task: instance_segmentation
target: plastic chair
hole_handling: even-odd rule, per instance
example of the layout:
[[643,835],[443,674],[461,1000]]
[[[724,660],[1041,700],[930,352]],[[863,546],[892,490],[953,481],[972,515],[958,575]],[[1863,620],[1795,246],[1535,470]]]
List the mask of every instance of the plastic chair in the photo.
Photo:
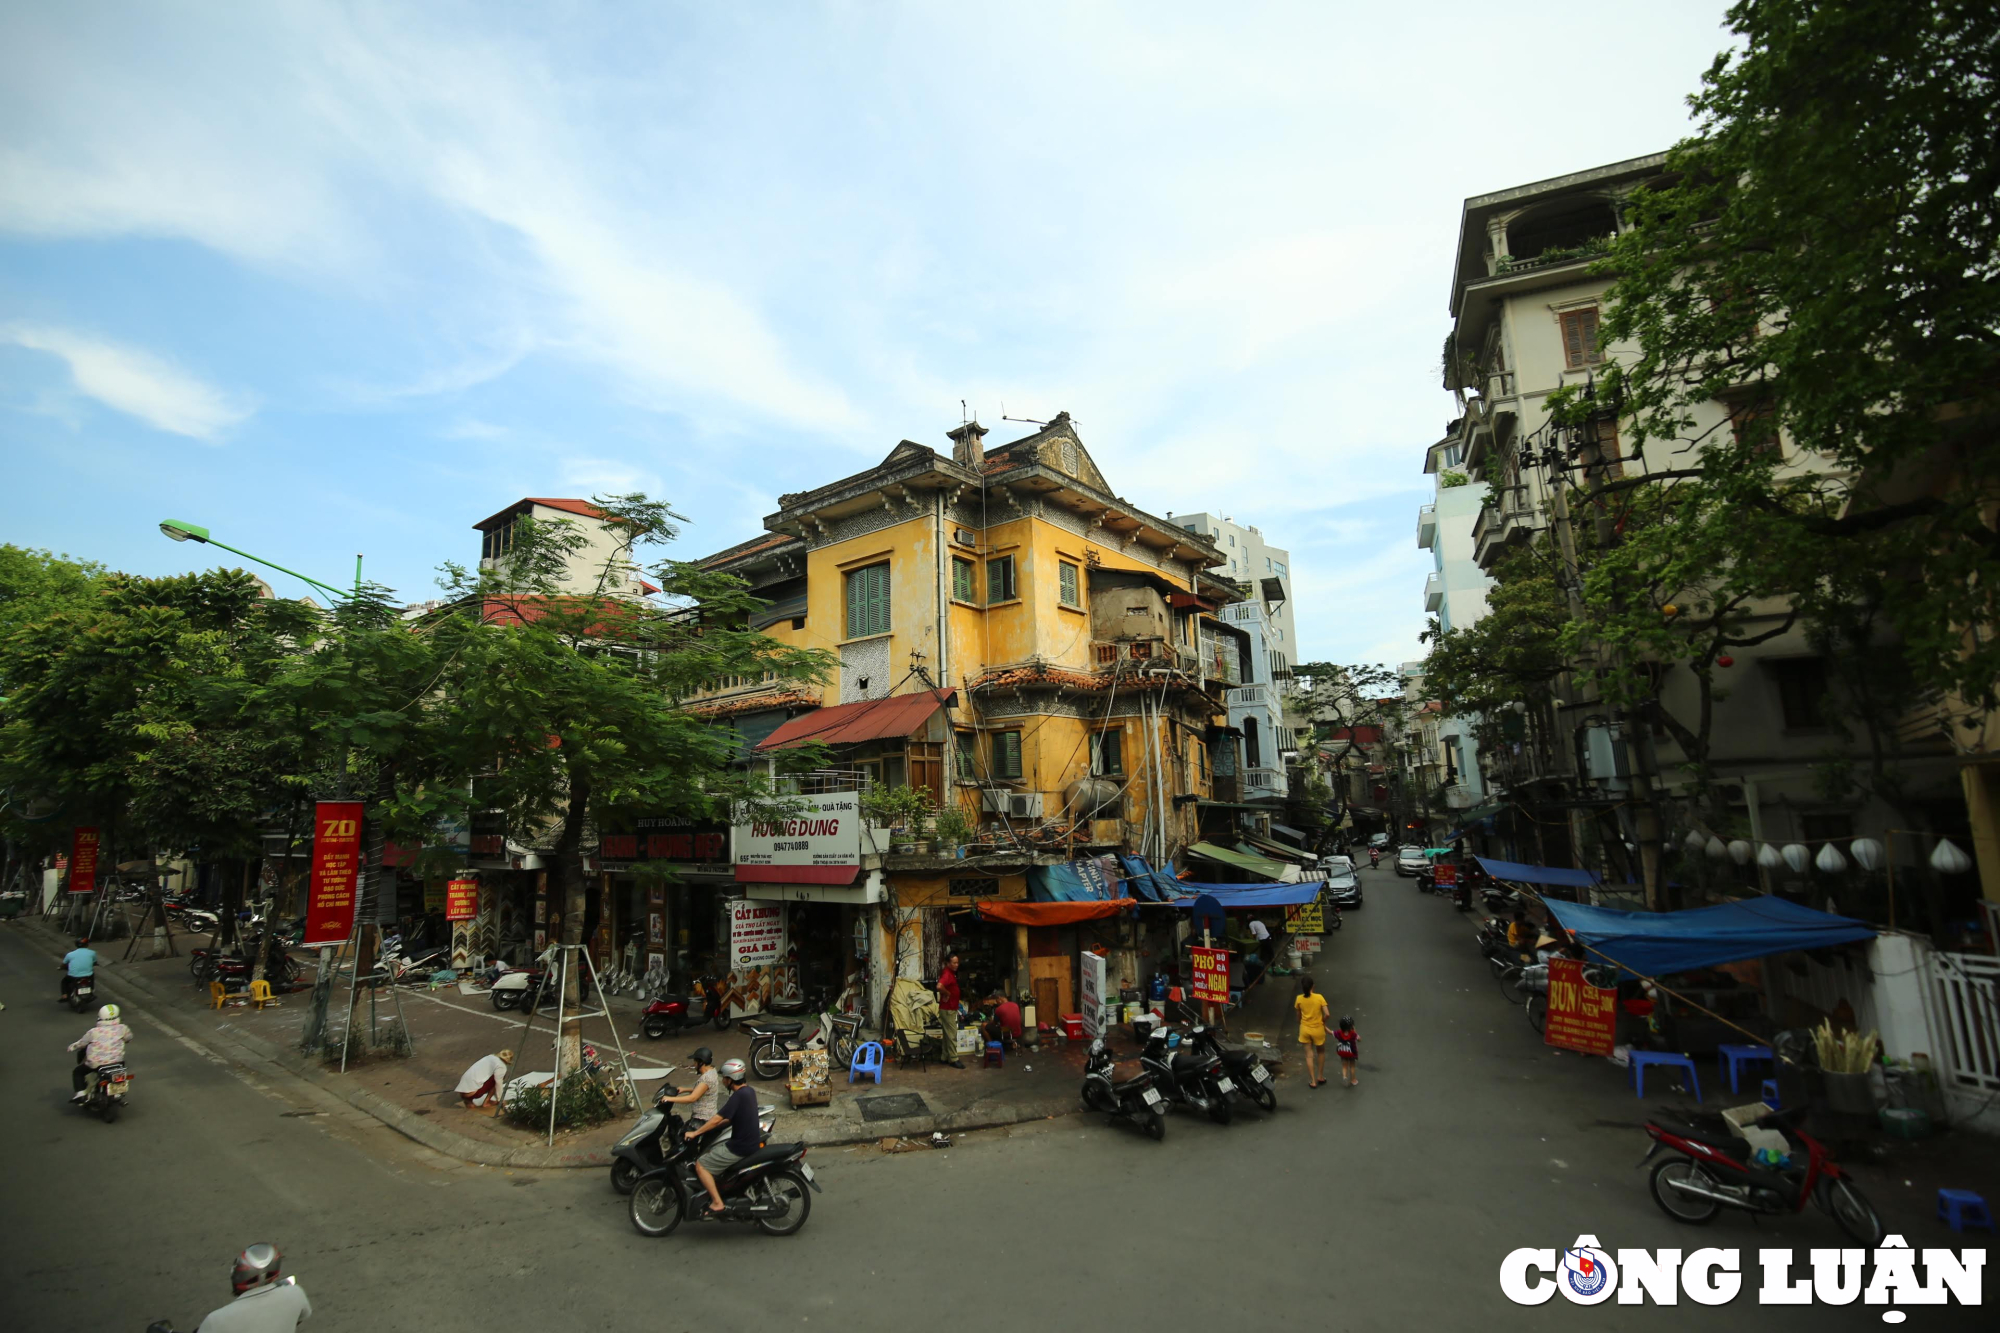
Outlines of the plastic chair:
[[250,998],[255,1007],[260,1010],[267,1004],[275,1001],[270,983],[266,980],[259,979],[251,982],[249,989]]
[[1004,1045],[998,1041],[985,1042],[983,1067],[1004,1067]]
[[882,1081],[885,1053],[881,1042],[870,1041],[861,1044],[855,1051],[848,1069],[850,1085],[855,1082],[857,1075],[872,1074],[874,1082],[879,1085]]
[[224,984],[219,981],[211,981],[209,985],[211,1008],[220,1009],[224,1007],[226,1000],[226,990]]
[[1765,1104],[1774,1110],[1781,1109],[1780,1096],[1777,1080],[1766,1080],[1762,1082],[1761,1097]]
[[1938,1217],[1946,1222],[1955,1231],[1962,1232],[1969,1228],[1979,1228],[1990,1231],[1997,1229],[1992,1215],[1980,1194],[1967,1190],[1940,1189],[1938,1193]]
[[1694,1062],[1686,1055],[1668,1052],[1647,1052],[1633,1051],[1630,1058],[1636,1094],[1642,1100],[1644,1096],[1644,1074],[1647,1067],[1662,1066],[1684,1070],[1697,1098],[1698,1104],[1703,1101]]
[[1732,1094],[1739,1092],[1739,1079],[1742,1064],[1756,1062],[1775,1062],[1771,1047],[1762,1045],[1724,1044],[1717,1047],[1719,1063],[1726,1074]]

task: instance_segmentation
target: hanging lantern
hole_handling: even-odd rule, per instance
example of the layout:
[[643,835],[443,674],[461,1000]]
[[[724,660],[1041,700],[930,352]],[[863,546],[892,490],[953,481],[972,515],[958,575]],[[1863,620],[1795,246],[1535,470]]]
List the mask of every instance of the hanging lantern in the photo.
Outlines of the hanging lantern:
[[1802,844],[1794,843],[1784,847],[1781,853],[1783,861],[1795,874],[1803,874],[1811,859],[1810,850]]
[[1701,851],[1706,840],[1706,835],[1698,829],[1691,829],[1686,836],[1685,843],[1687,851],[1691,854]]
[[1669,602],[1661,607],[1661,613],[1664,617],[1671,618],[1677,615],[1679,610],[1678,606]]
[[1843,873],[1849,866],[1846,858],[1833,843],[1829,842],[1822,846],[1813,863],[1817,869],[1826,874],[1833,875]]
[[1873,872],[1881,869],[1885,859],[1885,852],[1883,844],[1875,839],[1863,837],[1853,839],[1849,847],[1849,852],[1853,859],[1864,871]]
[[1728,848],[1719,837],[1710,836],[1705,843],[1705,852],[1711,859],[1720,862],[1728,857]]
[[1949,840],[1940,838],[1929,859],[1931,867],[1941,874],[1957,874],[1967,872],[1973,868],[1974,862],[1966,853]]
[[1766,870],[1773,871],[1783,868],[1785,862],[1776,845],[1766,842],[1757,850],[1756,859],[1758,866]]
[[1730,858],[1739,866],[1745,866],[1749,864],[1753,854],[1752,844],[1745,840],[1738,839],[1730,841],[1727,845],[1727,851]]
[[1716,665],[1723,668],[1728,668],[1733,666],[1733,657],[1725,654],[1718,656],[1715,660]]

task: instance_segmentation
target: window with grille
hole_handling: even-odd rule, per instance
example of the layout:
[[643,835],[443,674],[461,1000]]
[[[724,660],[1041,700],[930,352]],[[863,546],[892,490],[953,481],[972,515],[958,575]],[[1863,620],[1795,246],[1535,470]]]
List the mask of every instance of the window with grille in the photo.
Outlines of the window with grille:
[[1766,454],[1782,457],[1782,446],[1779,438],[1775,414],[1769,402],[1751,402],[1732,405],[1729,410],[1732,432],[1737,443],[1748,446],[1753,453]]
[[972,602],[976,600],[975,581],[975,569],[972,561],[957,557],[952,558],[952,597],[958,601]]
[[1108,730],[1094,734],[1090,737],[1092,773],[1101,776],[1121,776],[1124,772],[1122,760],[1122,730]]
[[1081,607],[1079,566],[1069,562],[1059,562],[1059,595],[1061,604],[1072,607]]
[[890,566],[886,562],[849,572],[846,577],[846,637],[851,639],[890,632],[891,625],[890,604]]
[[1022,761],[1022,733],[1018,731],[995,732],[992,737],[992,768],[994,777],[1011,780],[1021,778],[1023,774]]
[[1599,339],[1599,312],[1595,306],[1583,309],[1564,312],[1560,315],[1560,325],[1567,369],[1575,369],[1599,363],[1603,360]]
[[1775,679],[1784,727],[1788,730],[1811,730],[1825,727],[1828,680],[1825,661],[1820,658],[1799,658],[1768,661],[1764,664]]
[[1004,556],[991,559],[986,562],[987,582],[987,600],[989,604],[1013,600],[1017,597],[1016,569],[1014,556]]

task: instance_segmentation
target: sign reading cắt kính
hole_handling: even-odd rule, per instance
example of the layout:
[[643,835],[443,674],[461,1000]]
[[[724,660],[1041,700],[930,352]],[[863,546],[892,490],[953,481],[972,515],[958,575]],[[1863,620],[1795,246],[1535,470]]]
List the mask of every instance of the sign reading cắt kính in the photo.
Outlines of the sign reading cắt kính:
[[448,921],[455,922],[471,921],[477,918],[479,881],[475,879],[453,879],[446,884],[444,913]]
[[356,917],[363,802],[320,801],[316,803],[311,873],[302,946],[311,947],[343,943],[352,936]]
[[858,792],[844,792],[787,798],[803,807],[797,813],[778,820],[744,822],[734,825],[735,877],[739,883],[789,883],[852,884],[859,874],[862,845],[862,821]]

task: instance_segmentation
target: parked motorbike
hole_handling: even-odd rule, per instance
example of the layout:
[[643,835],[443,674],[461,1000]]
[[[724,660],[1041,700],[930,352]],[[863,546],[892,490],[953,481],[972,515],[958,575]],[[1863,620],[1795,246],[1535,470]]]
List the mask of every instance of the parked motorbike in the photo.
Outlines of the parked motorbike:
[[[620,1194],[629,1194],[639,1177],[662,1166],[676,1143],[690,1127],[679,1113],[682,1107],[656,1104],[642,1113],[637,1123],[613,1146],[610,1173],[612,1187]],[[767,1142],[775,1121],[776,1109],[774,1105],[760,1105],[759,1120],[762,1142]],[[727,1125],[720,1127],[696,1145],[696,1156],[713,1142],[713,1134],[727,1134]],[[685,1089],[668,1084],[662,1086],[659,1096],[679,1096]]]
[[490,986],[490,997],[496,1010],[504,1011],[522,1009],[532,1013],[539,1006],[550,983],[547,971],[541,968],[521,968],[504,971]]
[[1196,1051],[1208,1053],[1220,1060],[1223,1069],[1237,1089],[1266,1113],[1274,1112],[1277,1104],[1274,1077],[1255,1054],[1246,1050],[1231,1050],[1223,1047],[1212,1029],[1202,1025],[1196,1025],[1189,1030],[1189,1038]]
[[800,1231],[810,1214],[810,1192],[821,1192],[811,1166],[804,1161],[807,1150],[802,1142],[762,1147],[719,1175],[716,1183],[725,1207],[721,1214],[711,1213],[708,1195],[694,1171],[699,1147],[707,1145],[682,1138],[671,1150],[660,1168],[637,1177],[630,1195],[629,1215],[640,1234],[659,1239],[672,1233],[683,1221],[752,1222],[769,1235],[788,1236]]
[[1771,1216],[1802,1212],[1809,1200],[1829,1215],[1852,1241],[1871,1250],[1882,1242],[1885,1230],[1877,1212],[1823,1144],[1797,1128],[1805,1108],[1794,1108],[1769,1114],[1757,1122],[1759,1127],[1782,1130],[1805,1150],[1805,1162],[1778,1166],[1764,1166],[1753,1161],[1749,1143],[1728,1133],[1720,1116],[1694,1115],[1689,1123],[1721,1130],[1720,1134],[1670,1130],[1650,1121],[1644,1128],[1653,1141],[1641,1168],[1663,1152],[1672,1154],[1652,1169],[1649,1188],[1657,1205],[1676,1221],[1705,1226],[1724,1208]]
[[734,1022],[712,987],[712,978],[699,978],[691,994],[669,994],[656,999],[647,1005],[642,1020],[642,1030],[647,1037],[656,1039],[689,1026],[709,1022],[719,1031],[726,1031]]
[[1142,1129],[1156,1142],[1163,1140],[1166,1127],[1166,1099],[1154,1088],[1152,1076],[1144,1071],[1132,1079],[1115,1079],[1115,1062],[1102,1036],[1094,1039],[1088,1050],[1081,1096],[1084,1108],[1109,1115],[1113,1121],[1123,1120]]
[[1142,1068],[1152,1077],[1155,1087],[1170,1104],[1187,1106],[1206,1114],[1218,1124],[1228,1124],[1231,1118],[1230,1094],[1235,1091],[1234,1081],[1224,1072],[1220,1058],[1199,1051],[1175,1029],[1160,1027],[1154,1029],[1140,1057]]
[[131,1076],[123,1062],[101,1067],[91,1072],[86,1085],[86,1100],[76,1104],[82,1111],[100,1116],[107,1125],[114,1122],[129,1096]]

